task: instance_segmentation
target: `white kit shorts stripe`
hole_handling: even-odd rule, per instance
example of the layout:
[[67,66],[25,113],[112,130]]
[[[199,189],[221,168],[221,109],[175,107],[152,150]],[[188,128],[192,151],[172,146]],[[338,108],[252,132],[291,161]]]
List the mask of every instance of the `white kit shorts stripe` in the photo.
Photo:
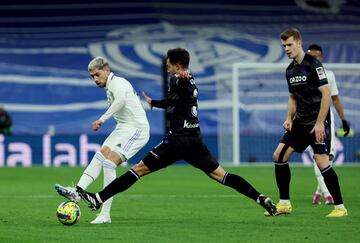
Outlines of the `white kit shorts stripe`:
[[122,154],[128,161],[132,157],[148,142],[149,138],[149,128],[133,128],[125,127],[127,128],[116,127],[103,143],[103,146],[108,146],[112,151],[117,153],[121,156]]

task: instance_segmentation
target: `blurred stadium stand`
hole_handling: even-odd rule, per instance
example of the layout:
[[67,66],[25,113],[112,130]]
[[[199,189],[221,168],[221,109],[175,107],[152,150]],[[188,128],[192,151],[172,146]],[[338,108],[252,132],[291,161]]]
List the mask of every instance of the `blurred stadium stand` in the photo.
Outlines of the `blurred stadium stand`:
[[[0,3],[0,102],[11,114],[14,120],[13,131],[14,135],[41,135],[47,133],[49,128],[55,128],[56,133],[72,135],[81,133],[90,134],[90,124],[99,117],[106,108],[106,104],[103,90],[97,89],[87,74],[87,65],[90,59],[98,55],[108,58],[114,72],[130,80],[138,92],[145,91],[154,98],[161,98],[161,61],[168,48],[180,46],[189,49],[192,55],[191,67],[199,85],[203,85],[200,91],[200,100],[209,100],[216,99],[215,89],[210,85],[215,81],[231,79],[229,71],[233,62],[289,62],[282,49],[278,37],[280,32],[289,27],[296,27],[301,30],[304,40],[304,48],[314,42],[321,44],[325,54],[324,63],[360,63],[360,10],[359,1],[337,1],[285,0],[269,2],[265,0],[241,1],[202,1],[197,3],[189,0],[179,2],[171,1],[133,1],[121,2],[109,0],[104,2],[96,1],[14,1]],[[356,133],[360,131],[359,119],[360,89],[359,82],[342,84],[340,79],[338,84],[348,119]],[[200,112],[202,129],[205,134],[213,134],[216,126],[212,109]],[[163,133],[162,118],[159,111],[148,113],[152,134],[160,135]],[[278,131],[264,128],[253,122],[247,122],[246,131],[251,131],[255,134],[272,134],[279,135]],[[113,124],[109,124],[100,132],[106,135],[112,128]],[[270,113],[266,118],[270,123],[274,114]],[[287,91],[285,80],[283,93]]]

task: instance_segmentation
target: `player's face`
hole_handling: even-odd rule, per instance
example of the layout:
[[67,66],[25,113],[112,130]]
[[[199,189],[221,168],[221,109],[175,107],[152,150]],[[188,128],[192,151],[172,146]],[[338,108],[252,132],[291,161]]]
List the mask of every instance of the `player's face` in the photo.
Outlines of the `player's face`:
[[317,59],[322,62],[322,55],[320,51],[318,50],[310,49],[306,52],[309,54],[313,56]]
[[91,77],[92,77],[95,82],[95,83],[98,87],[103,88],[106,86],[107,81],[110,71],[106,68],[102,69],[98,69],[92,72],[90,72]]
[[282,45],[289,59],[296,59],[302,52],[301,53],[302,48],[301,47],[302,45],[301,40],[293,40],[295,39],[291,36],[286,40],[281,40]]
[[178,64],[177,63],[175,64],[170,63],[169,59],[167,59],[166,62],[167,72],[170,74],[175,74],[180,72],[181,70],[181,66]]

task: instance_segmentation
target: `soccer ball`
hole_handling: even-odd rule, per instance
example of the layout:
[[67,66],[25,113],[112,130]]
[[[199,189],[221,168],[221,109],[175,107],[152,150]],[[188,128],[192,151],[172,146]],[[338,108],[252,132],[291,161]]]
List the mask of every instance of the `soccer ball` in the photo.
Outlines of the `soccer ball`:
[[58,206],[57,210],[57,214],[56,214],[59,221],[60,222],[65,225],[72,225],[76,223],[79,219],[81,215],[80,207],[75,203],[73,202],[63,202]]

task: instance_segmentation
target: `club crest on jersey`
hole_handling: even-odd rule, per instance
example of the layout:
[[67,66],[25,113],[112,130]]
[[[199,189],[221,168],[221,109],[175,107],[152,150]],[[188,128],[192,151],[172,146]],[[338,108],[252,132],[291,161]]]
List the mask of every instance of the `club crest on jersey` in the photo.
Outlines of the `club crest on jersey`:
[[317,70],[316,71],[319,78],[319,80],[325,79],[326,77],[326,75],[323,67],[319,67],[315,69]]

